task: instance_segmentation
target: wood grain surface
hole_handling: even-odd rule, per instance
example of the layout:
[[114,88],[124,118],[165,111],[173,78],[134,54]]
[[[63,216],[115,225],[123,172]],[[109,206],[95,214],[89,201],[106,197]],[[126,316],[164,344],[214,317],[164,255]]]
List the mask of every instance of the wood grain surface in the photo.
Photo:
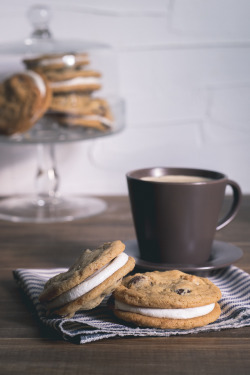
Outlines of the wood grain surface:
[[[40,325],[33,311],[12,278],[12,270],[18,268],[37,268],[68,267],[75,259],[81,250],[94,247],[106,241],[118,239],[124,241],[135,238],[128,198],[124,197],[104,197],[108,204],[108,210],[98,216],[66,223],[48,224],[18,224],[0,221],[0,326],[0,374],[44,374],[88,374],[123,374],[162,374],[235,374],[239,375],[250,374],[250,327],[224,330],[215,332],[165,338],[115,338],[82,345],[77,345],[66,342]],[[239,215],[230,225],[216,234],[216,239],[232,243],[242,248],[244,256],[235,264],[250,274],[250,197],[246,196],[243,200]]]

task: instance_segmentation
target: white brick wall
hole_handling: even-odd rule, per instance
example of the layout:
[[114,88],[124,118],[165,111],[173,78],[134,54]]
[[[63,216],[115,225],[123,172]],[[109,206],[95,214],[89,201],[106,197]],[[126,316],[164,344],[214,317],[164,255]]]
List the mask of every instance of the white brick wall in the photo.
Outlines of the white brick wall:
[[[153,166],[184,166],[215,169],[226,173],[229,177],[238,181],[244,193],[250,193],[250,21],[250,1],[246,0],[94,0],[52,0],[42,2],[49,4],[54,13],[51,28],[55,37],[99,40],[114,45],[117,61],[119,90],[126,103],[126,128],[119,134],[105,138],[56,146],[57,157],[62,193],[111,194],[122,194],[127,192],[125,173],[134,168]],[[34,191],[34,177],[36,170],[36,146],[16,146],[0,144],[0,195]],[[23,0],[9,0],[0,4],[0,42],[25,38],[31,31],[26,19],[26,9],[35,1]]]

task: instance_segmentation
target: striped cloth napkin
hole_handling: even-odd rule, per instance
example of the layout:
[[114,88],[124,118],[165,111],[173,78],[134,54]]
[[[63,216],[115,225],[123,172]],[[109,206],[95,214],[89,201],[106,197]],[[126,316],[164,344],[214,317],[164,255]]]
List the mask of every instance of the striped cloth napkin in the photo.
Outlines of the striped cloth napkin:
[[14,277],[34,306],[40,320],[48,327],[59,332],[63,339],[76,343],[82,344],[107,338],[115,337],[134,336],[152,336],[167,337],[173,335],[181,335],[200,332],[217,331],[228,328],[237,328],[250,325],[250,275],[235,266],[231,266],[220,271],[208,278],[221,289],[222,294],[222,298],[219,302],[222,310],[222,314],[217,321],[206,326],[188,330],[144,328],[134,327],[125,323],[123,324],[115,318],[104,300],[102,304],[94,309],[89,311],[83,311],[76,313],[74,317],[70,319],[58,319],[46,317],[46,312],[44,306],[39,303],[38,297],[43,289],[44,284],[48,279],[57,274],[66,271],[66,269],[53,269],[49,270],[41,269],[18,269],[13,272]]

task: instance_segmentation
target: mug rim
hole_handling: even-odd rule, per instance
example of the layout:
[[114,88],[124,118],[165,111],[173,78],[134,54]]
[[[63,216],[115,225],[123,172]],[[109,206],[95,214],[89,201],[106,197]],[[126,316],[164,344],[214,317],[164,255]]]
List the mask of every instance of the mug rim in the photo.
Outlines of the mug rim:
[[[205,169],[192,168],[180,167],[149,167],[147,168],[141,168],[129,171],[126,174],[127,179],[130,179],[140,181],[144,183],[159,184],[176,184],[180,185],[186,184],[190,185],[205,184],[209,184],[223,181],[229,178],[223,173],[217,171]],[[142,177],[159,177],[165,175],[178,175],[195,176],[207,178],[212,178],[208,181],[179,182],[175,181],[176,182],[168,182],[152,181],[142,180]],[[158,174],[154,174],[155,171]]]

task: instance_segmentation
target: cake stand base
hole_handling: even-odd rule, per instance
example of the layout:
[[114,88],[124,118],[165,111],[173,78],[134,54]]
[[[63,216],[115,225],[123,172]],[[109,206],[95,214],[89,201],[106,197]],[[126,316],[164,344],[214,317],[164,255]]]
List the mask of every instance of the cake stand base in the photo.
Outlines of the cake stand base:
[[0,200],[0,219],[14,222],[47,223],[52,223],[70,221],[82,218],[85,218],[96,215],[104,211],[107,207],[106,202],[98,198],[79,196],[56,198],[38,199],[37,196],[14,196],[16,197],[11,197]]

